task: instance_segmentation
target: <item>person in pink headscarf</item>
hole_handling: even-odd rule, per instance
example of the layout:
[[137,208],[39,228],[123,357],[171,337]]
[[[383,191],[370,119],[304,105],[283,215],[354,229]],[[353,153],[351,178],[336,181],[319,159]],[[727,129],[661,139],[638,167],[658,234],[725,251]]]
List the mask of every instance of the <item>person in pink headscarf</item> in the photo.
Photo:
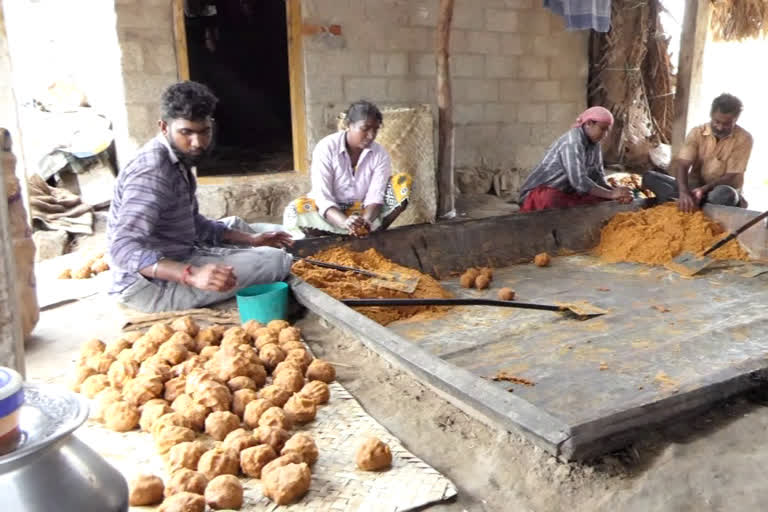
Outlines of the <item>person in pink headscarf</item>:
[[625,187],[611,187],[605,180],[600,142],[611,129],[614,119],[610,111],[600,106],[595,106],[586,110],[579,115],[571,129],[551,145],[541,162],[531,172],[521,188],[520,194],[521,212],[558,208],[567,208],[575,206],[595,204],[607,200],[616,200],[622,203],[630,203],[633,197],[631,191]]

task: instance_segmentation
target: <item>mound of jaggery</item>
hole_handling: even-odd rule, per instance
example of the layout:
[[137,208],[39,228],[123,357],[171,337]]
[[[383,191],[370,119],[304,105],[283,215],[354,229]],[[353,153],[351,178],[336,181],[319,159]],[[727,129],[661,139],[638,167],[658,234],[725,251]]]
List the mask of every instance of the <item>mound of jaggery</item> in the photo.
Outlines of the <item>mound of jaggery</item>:
[[[338,299],[367,298],[451,298],[451,294],[442,288],[439,282],[430,276],[413,269],[399,265],[386,258],[374,249],[369,249],[363,252],[356,252],[338,247],[325,250],[313,255],[311,259],[352,267],[359,268],[382,274],[397,272],[406,277],[419,277],[418,287],[412,294],[381,287],[373,283],[371,278],[354,273],[322,268],[300,261],[296,262],[292,269],[293,273],[313,286]],[[440,314],[446,309],[433,306],[408,306],[406,307],[376,307],[356,308],[356,310],[383,325],[419,314]]]
[[[684,213],[679,211],[676,204],[670,203],[651,208],[632,212],[620,213],[613,217],[602,230],[600,242],[595,251],[602,260],[608,262],[634,262],[655,265],[662,265],[673,259],[683,252],[702,253],[717,241],[726,236],[727,232],[717,223],[700,211],[693,213]],[[749,260],[748,254],[735,239],[709,255],[715,259]]]

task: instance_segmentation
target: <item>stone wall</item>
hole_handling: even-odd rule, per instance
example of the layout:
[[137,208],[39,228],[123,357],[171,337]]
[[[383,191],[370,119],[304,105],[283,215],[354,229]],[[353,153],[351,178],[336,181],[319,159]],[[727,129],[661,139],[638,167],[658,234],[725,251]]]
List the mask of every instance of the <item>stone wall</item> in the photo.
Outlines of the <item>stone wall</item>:
[[[10,132],[12,137],[17,143],[20,139],[16,106],[11,77],[11,60],[9,51],[3,11],[3,0],[0,0],[0,77],[4,77],[0,82],[0,127],[6,128]],[[24,167],[23,156],[22,152],[17,149],[17,171],[22,177]]]
[[[456,0],[451,41],[451,62],[456,130],[456,164],[459,169],[479,166],[491,168],[530,168],[539,161],[548,145],[567,128],[586,104],[587,50],[588,31],[566,32],[561,19],[542,7],[539,0]],[[364,98],[383,104],[435,103],[435,81],[434,30],[439,2],[430,0],[303,0],[306,98],[310,149],[319,138],[333,130],[337,113],[353,100]]]

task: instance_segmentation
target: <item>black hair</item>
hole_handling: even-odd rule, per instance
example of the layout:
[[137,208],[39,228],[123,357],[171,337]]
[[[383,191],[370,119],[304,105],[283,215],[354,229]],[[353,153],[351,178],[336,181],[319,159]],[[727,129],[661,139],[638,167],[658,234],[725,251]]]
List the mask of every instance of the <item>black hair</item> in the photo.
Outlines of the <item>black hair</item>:
[[725,114],[734,114],[738,116],[743,111],[743,105],[740,99],[730,94],[724,93],[713,99],[711,110],[711,114],[718,112]]
[[219,100],[206,85],[191,81],[181,81],[166,88],[161,97],[161,117],[164,121],[169,122],[175,119],[181,119],[191,121],[202,121],[212,116]]
[[349,125],[358,121],[364,121],[372,118],[376,120],[381,124],[383,121],[383,117],[381,112],[377,106],[371,102],[364,100],[359,100],[350,105],[346,112],[345,120],[347,125]]

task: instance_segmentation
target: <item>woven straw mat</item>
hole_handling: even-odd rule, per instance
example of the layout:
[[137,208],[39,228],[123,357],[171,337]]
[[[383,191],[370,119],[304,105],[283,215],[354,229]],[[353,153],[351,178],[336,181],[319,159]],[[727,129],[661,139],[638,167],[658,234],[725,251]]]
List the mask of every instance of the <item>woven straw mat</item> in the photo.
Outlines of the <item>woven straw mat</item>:
[[[413,184],[408,207],[391,226],[425,223],[434,223],[436,218],[437,190],[434,152],[433,119],[430,105],[420,105],[416,107],[398,108],[382,108],[383,124],[378,134],[376,141],[386,149],[391,157],[393,173],[400,172],[408,172],[413,178]],[[341,113],[338,117],[338,129],[344,129],[345,114]]]
[[[356,399],[339,384],[335,382],[330,384],[331,398],[329,403],[319,407],[315,421],[294,428],[293,432],[303,431],[311,435],[318,446],[319,459],[311,468],[312,482],[309,492],[295,504],[288,506],[279,506],[262,496],[260,480],[240,476],[244,489],[243,512],[260,511],[340,512],[345,511],[388,512],[405,511],[452,498],[458,493],[452,482],[404,448],[398,440],[364,411]],[[130,481],[139,473],[153,473],[166,480],[167,475],[161,457],[155,452],[152,438],[149,433],[134,431],[126,433],[113,432],[90,420],[77,431],[77,436],[102,455]],[[393,456],[393,468],[382,472],[368,472],[356,470],[355,455],[358,444],[369,435],[374,435],[389,445]],[[130,512],[150,512],[157,507],[131,507]]]

